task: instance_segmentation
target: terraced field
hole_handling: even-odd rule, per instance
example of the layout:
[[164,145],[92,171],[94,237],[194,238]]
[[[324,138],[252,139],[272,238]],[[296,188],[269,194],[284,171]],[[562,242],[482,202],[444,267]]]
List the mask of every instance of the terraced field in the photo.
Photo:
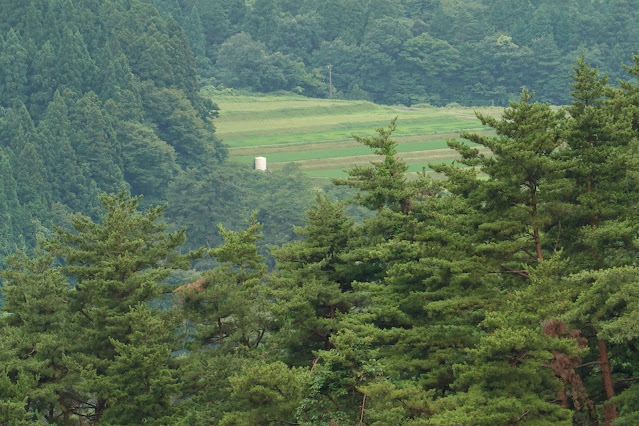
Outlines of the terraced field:
[[[375,159],[370,150],[353,140],[352,135],[364,136],[373,135],[376,128],[387,126],[391,119],[397,116],[397,129],[393,137],[398,143],[398,151],[409,165],[409,172],[419,172],[430,163],[449,162],[456,158],[455,153],[448,148],[445,140],[457,137],[463,129],[481,133],[488,132],[475,117],[473,108],[414,108],[383,106],[364,101],[313,99],[295,95],[275,96],[240,96],[222,92],[214,92],[205,88],[203,93],[208,95],[220,106],[220,116],[215,120],[218,134],[228,146],[231,160],[251,165],[255,156],[266,156],[269,169],[277,169],[290,162],[295,162],[311,176],[321,178],[346,176],[344,170],[356,165],[364,165]],[[501,113],[501,108],[481,108],[481,113],[497,115]]]

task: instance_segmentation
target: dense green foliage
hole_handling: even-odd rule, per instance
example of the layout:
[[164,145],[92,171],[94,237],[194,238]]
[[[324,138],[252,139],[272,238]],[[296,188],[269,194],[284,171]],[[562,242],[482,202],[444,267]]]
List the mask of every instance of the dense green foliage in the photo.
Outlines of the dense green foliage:
[[[355,82],[341,83],[350,96],[385,96],[389,100],[444,100],[413,81],[403,65],[418,67],[429,83],[448,87],[440,70],[462,64],[476,75],[458,79],[473,88],[461,101],[510,97],[513,71],[534,72],[527,61],[539,51],[524,46],[540,42],[529,28],[550,27],[543,63],[552,68],[558,52],[577,46],[573,34],[600,3],[608,8],[594,18],[604,31],[612,18],[629,23],[635,9],[625,2],[570,2],[564,9],[524,2],[471,2],[405,1],[216,1],[37,0],[23,4],[0,4],[0,229],[1,282],[5,301],[0,309],[0,423],[13,425],[214,424],[500,425],[504,424],[625,425],[638,422],[639,269],[639,55],[627,70],[632,77],[614,86],[582,55],[571,69],[570,105],[559,108],[538,101],[525,87],[499,118],[476,114],[489,133],[465,132],[447,144],[460,155],[457,163],[432,165],[445,178],[434,182],[424,173],[410,180],[393,135],[400,121],[354,141],[371,149],[377,160],[351,169],[334,183],[355,192],[357,219],[345,202],[331,201],[335,188],[317,192],[313,203],[308,181],[295,166],[260,174],[225,163],[226,149],[214,134],[215,104],[199,97],[197,71],[262,91],[298,84],[302,90],[321,90],[320,73],[311,67],[329,59],[334,66],[350,66]],[[590,27],[576,33],[586,41],[596,32]],[[388,86],[364,75],[389,76]],[[550,90],[544,99],[564,99],[561,93]],[[383,49],[397,57],[394,63],[379,55]],[[485,83],[499,74],[499,86]]]
[[352,99],[369,99],[379,103],[408,105],[418,103],[505,106],[525,86],[537,92],[540,100],[560,105],[568,102],[570,61],[585,52],[589,62],[610,73],[614,80],[624,76],[619,64],[629,62],[639,40],[635,23],[639,17],[639,8],[635,2],[624,0],[563,0],[560,6],[551,1],[507,0],[255,0],[153,0],[164,16],[171,16],[183,26],[196,56],[200,74],[214,84],[263,92],[286,90],[317,97],[337,96]]
[[[6,300],[0,320],[0,420],[16,424],[276,424],[445,425],[558,424],[566,425],[633,424],[637,418],[637,285],[638,195],[636,82],[628,81],[615,89],[581,58],[573,68],[573,103],[561,110],[534,101],[534,93],[524,90],[499,119],[478,114],[479,121],[495,130],[493,136],[465,133],[448,144],[460,154],[459,164],[432,166],[445,175],[445,180],[409,179],[393,138],[396,122],[356,141],[372,149],[380,161],[348,170],[348,177],[334,182],[357,190],[354,202],[371,213],[355,222],[343,206],[318,192],[302,226],[294,229],[301,239],[273,249],[276,270],[270,270],[258,246],[266,228],[259,219],[271,209],[256,211],[236,231],[219,226],[220,244],[185,252],[185,231],[170,232],[161,219],[165,206],[139,211],[139,199],[123,193],[101,196],[102,217],[95,221],[83,215],[72,216],[71,229],[59,228],[42,241],[34,256],[12,255],[3,274]],[[203,203],[198,185],[216,187],[216,198],[224,200],[225,177],[213,174],[198,180],[197,169],[190,169],[174,182],[192,188],[193,208]],[[254,174],[257,184],[271,185],[277,174]],[[175,272],[199,258],[201,271]],[[206,239],[211,231],[202,227],[193,236]]]
[[[86,2],[37,0],[18,5],[2,4],[0,23],[0,216],[0,267],[5,256],[19,250],[32,251],[38,236],[51,236],[53,223],[69,223],[71,214],[82,213],[96,219],[102,210],[97,201],[99,193],[127,190],[134,194],[145,194],[144,203],[163,203],[174,197],[169,217],[178,226],[188,225],[191,233],[207,228],[206,236],[190,239],[196,244],[218,245],[222,240],[214,225],[219,222],[232,226],[255,209],[259,211],[267,243],[281,244],[291,239],[293,226],[301,223],[304,208],[310,199],[310,182],[293,169],[257,178],[250,169],[225,164],[226,148],[216,137],[212,119],[217,115],[217,106],[200,95],[194,56],[184,31],[173,19],[163,19],[154,6],[148,2],[111,0]],[[292,191],[303,193],[296,202],[281,203],[280,193]],[[217,204],[214,209],[202,208],[211,203]],[[193,197],[195,188],[201,188],[197,197]]]

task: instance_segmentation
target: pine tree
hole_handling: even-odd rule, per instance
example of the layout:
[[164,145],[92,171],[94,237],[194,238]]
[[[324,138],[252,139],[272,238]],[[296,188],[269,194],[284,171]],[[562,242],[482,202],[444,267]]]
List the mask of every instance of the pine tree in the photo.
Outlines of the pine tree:
[[25,426],[37,424],[37,416],[33,413],[26,411],[24,407],[29,405],[29,400],[28,393],[33,387],[33,379],[22,373],[18,373],[18,378],[15,382],[10,379],[7,373],[4,371],[0,373],[0,421],[4,424],[12,424],[18,426]]
[[[635,265],[592,271],[585,271],[573,277],[570,283],[574,288],[582,289],[568,317],[571,323],[576,324],[589,334],[593,334],[595,338],[596,348],[591,351],[599,356],[595,361],[599,367],[606,399],[603,403],[605,424],[613,423],[627,424],[637,417],[637,408],[633,398],[637,395],[637,387],[633,384],[636,373],[637,355],[635,348],[639,337],[635,312],[639,304],[636,287],[639,272]],[[601,385],[597,383],[598,387],[592,392],[600,391]],[[617,421],[613,420],[620,414],[622,418]],[[621,403],[618,408],[617,402]]]
[[69,352],[72,336],[68,334],[70,330],[68,303],[68,284],[61,272],[52,267],[53,257],[40,252],[36,258],[30,259],[24,255],[12,256],[7,260],[9,267],[1,274],[4,280],[3,293],[5,300],[2,311],[10,314],[2,318],[2,339],[0,339],[0,358],[4,367],[11,377],[19,376],[21,380],[9,381],[12,385],[20,386],[22,380],[34,379],[22,395],[29,395],[28,403],[22,405],[23,416],[39,413],[49,422],[55,422],[58,416],[68,421],[71,409],[63,403],[62,394],[66,386],[64,382],[67,371],[64,358]]
[[219,424],[228,426],[241,424],[262,425],[268,425],[276,423],[287,423],[294,419],[302,394],[308,374],[300,369],[291,369],[285,364],[281,362],[258,361],[246,363],[241,370],[229,378],[230,385],[232,390],[229,396],[232,406],[223,416]]
[[[572,118],[567,125],[566,139],[570,149],[565,154],[570,160],[567,176],[574,189],[571,199],[573,207],[568,229],[573,238],[567,246],[579,269],[583,271],[572,284],[582,292],[574,307],[573,324],[589,337],[593,354],[597,354],[605,399],[599,399],[603,402],[605,423],[609,424],[618,416],[615,399],[614,367],[626,364],[628,351],[610,334],[601,329],[617,317],[617,313],[605,309],[610,301],[622,296],[624,290],[609,286],[608,276],[624,276],[622,267],[628,267],[636,262],[635,236],[637,232],[635,208],[638,203],[636,177],[639,173],[639,164],[636,159],[636,108],[630,100],[638,93],[636,87],[626,81],[618,91],[607,88],[607,78],[599,75],[598,71],[587,65],[582,56],[573,70],[573,104],[568,109]],[[623,284],[624,278],[614,284]]]
[[561,144],[559,126],[564,112],[554,112],[548,104],[531,103],[533,94],[524,89],[519,102],[513,102],[504,112],[501,120],[477,113],[481,123],[495,129],[497,136],[486,136],[462,132],[461,137],[481,147],[481,150],[458,141],[450,141],[448,145],[462,155],[461,164],[475,168],[489,177],[485,180],[478,179],[476,171],[461,171],[454,166],[438,165],[434,169],[447,175],[450,181],[449,190],[467,197],[481,218],[478,224],[478,241],[487,241],[478,247],[499,272],[526,276],[526,272],[519,267],[523,264],[531,264],[544,259],[544,252],[554,245],[552,241],[543,241],[543,232],[558,222],[552,211],[552,196],[555,177],[562,164],[554,159],[553,154]]
[[43,1],[35,1],[28,4],[24,20],[24,30],[23,34],[35,43],[36,40],[40,40],[44,38],[43,25]]
[[15,253],[18,250],[26,250],[26,240],[31,241],[35,233],[28,213],[20,203],[18,199],[18,190],[10,160],[10,156],[6,154],[4,150],[0,148],[0,187],[1,191],[0,212],[2,235],[0,249],[2,249],[0,256],[3,260],[5,256]]
[[310,365],[315,350],[331,348],[330,337],[338,329],[339,315],[348,311],[352,305],[351,298],[352,287],[349,277],[343,273],[344,261],[339,257],[347,250],[350,234],[355,224],[344,214],[341,206],[332,203],[324,196],[318,194],[314,205],[307,213],[306,227],[296,229],[296,233],[305,238],[300,241],[291,242],[276,250],[273,254],[277,261],[278,274],[270,280],[276,302],[273,308],[280,325],[281,346],[287,350],[287,361],[293,365]]
[[103,80],[99,94],[101,99],[105,101],[111,99],[115,102],[118,108],[111,113],[121,120],[134,121],[140,121],[143,115],[142,103],[140,95],[140,91],[139,82],[131,71],[127,57],[123,54],[118,42],[111,42],[107,47],[109,53],[107,58],[108,62],[101,67],[104,70],[102,74]]
[[[166,342],[166,325],[159,310],[139,307],[157,299],[165,291],[161,283],[174,269],[187,268],[192,259],[201,255],[203,251],[179,254],[175,251],[185,240],[184,231],[166,233],[167,226],[159,223],[164,207],[151,207],[145,214],[137,211],[139,200],[122,192],[117,195],[104,195],[101,200],[105,213],[100,224],[82,216],[73,216],[73,231],[58,228],[54,238],[46,242],[44,248],[62,261],[61,271],[67,279],[73,278],[77,285],[66,293],[68,305],[67,331],[72,338],[65,363],[67,374],[61,400],[80,417],[97,423],[103,416],[109,419],[108,409],[116,407],[123,396],[148,402],[148,412],[160,418],[166,415],[167,399],[171,388]],[[147,353],[153,365],[144,371],[153,373],[147,379],[151,387],[139,387],[129,382],[135,379],[124,366],[145,351],[143,346],[149,343]],[[145,326],[154,330],[146,342],[141,331]],[[159,384],[156,390],[153,383]],[[124,404],[123,411],[128,410]]]
[[174,79],[170,86],[183,90],[190,101],[195,104],[198,96],[198,90],[197,71],[195,58],[192,50],[189,45],[189,40],[183,29],[175,19],[169,18],[166,22],[166,29],[169,39],[167,46],[167,53],[169,57]]
[[48,105],[45,113],[38,126],[38,144],[42,153],[42,158],[52,190],[52,199],[65,205],[74,213],[82,212],[92,217],[97,217],[98,191],[96,184],[87,177],[88,170],[79,163],[78,158],[70,143],[70,137],[72,130],[67,107],[63,95],[56,91],[52,100]]
[[186,34],[189,38],[191,49],[198,61],[205,57],[206,45],[204,30],[197,5],[194,5],[189,14],[183,27]]
[[180,385],[177,375],[177,364],[172,355],[175,337],[175,322],[166,315],[160,315],[147,305],[140,303],[127,314],[127,320],[131,325],[131,331],[124,341],[109,339],[115,350],[115,357],[106,372],[105,398],[116,402],[105,413],[100,421],[109,424],[141,424],[149,422],[169,424],[177,406],[173,400],[179,393]]
[[13,152],[18,152],[22,147],[21,143],[24,142],[25,137],[29,139],[35,134],[35,128],[32,118],[25,105],[17,100],[14,107],[5,110],[4,123],[0,122],[0,138],[0,146],[10,147]]
[[[415,421],[429,412],[428,399],[445,395],[454,381],[452,365],[466,358],[466,350],[474,345],[481,335],[476,327],[492,304],[487,269],[473,253],[474,236],[468,231],[474,212],[459,196],[443,195],[440,187],[423,176],[413,182],[407,182],[405,163],[399,158],[388,131],[379,129],[380,136],[366,140],[384,160],[369,167],[350,170],[351,179],[338,182],[361,189],[358,199],[362,205],[375,209],[376,215],[352,230],[347,246],[337,257],[336,281],[350,283],[354,308],[340,318],[336,332],[332,333],[328,348],[317,352],[310,394],[303,404],[305,408],[302,418],[307,421],[332,421],[363,422],[364,412],[370,412],[370,418],[380,422],[397,423]],[[311,241],[323,237],[313,234]]]
[[256,242],[261,238],[261,226],[253,215],[247,223],[247,228],[239,231],[229,231],[220,226],[220,231],[225,243],[209,252],[221,264],[203,274],[200,279],[179,289],[185,316],[192,325],[193,331],[193,348],[213,348],[221,352],[255,350],[260,346],[273,320],[268,309],[268,302],[263,280],[267,268],[264,262],[264,257],[258,254]]
[[44,165],[37,152],[33,142],[29,140],[20,127],[16,136],[16,144],[20,145],[20,149],[11,157],[12,165],[18,190],[18,198],[21,204],[27,209],[33,213],[34,217],[38,217],[44,219],[46,210],[48,211],[51,201],[50,195],[51,189],[47,180],[46,172]]
[[[634,193],[635,186],[634,177],[638,166],[632,155],[636,148],[633,143],[630,116],[627,112],[616,112],[606,100],[608,78],[600,76],[597,70],[588,66],[582,56],[574,68],[573,80],[572,105],[566,109],[572,118],[566,123],[565,138],[569,149],[562,153],[568,162],[566,176],[573,190],[568,200],[572,205],[571,213],[564,226],[571,231],[564,246],[570,249],[570,253],[580,265],[595,269],[618,265],[618,261],[627,262],[631,261],[620,254],[619,241],[611,241],[610,237],[621,237],[629,256],[633,257],[629,237],[634,234],[633,226],[627,222],[629,210],[638,200]],[[617,202],[610,203],[611,198]]]
[[500,296],[478,327],[482,332],[480,339],[453,367],[455,379],[451,386],[453,391],[430,405],[433,415],[429,420],[434,424],[507,424],[513,422],[536,424],[571,424],[571,413],[567,408],[592,410],[593,406],[576,369],[579,365],[587,340],[576,330],[569,331],[565,323],[557,318],[570,309],[571,300],[575,297],[576,290],[564,277],[567,261],[555,256],[529,268],[530,280],[527,286]]
[[362,191],[359,202],[363,206],[373,210],[378,210],[383,207],[387,207],[395,211],[400,211],[404,214],[408,214],[411,209],[411,198],[414,194],[406,180],[405,173],[409,167],[397,154],[396,142],[390,138],[396,127],[396,118],[391,121],[388,129],[380,128],[375,130],[379,136],[365,137],[353,136],[356,141],[374,149],[375,154],[383,156],[384,160],[365,167],[357,166],[348,171],[350,177],[345,180],[335,180],[335,184],[352,186]]
[[60,38],[54,39],[56,51],[56,66],[58,89],[67,88],[81,93],[90,90],[94,81],[96,81],[97,68],[93,59],[89,53],[85,42],[80,32],[72,30],[71,27],[65,27]]

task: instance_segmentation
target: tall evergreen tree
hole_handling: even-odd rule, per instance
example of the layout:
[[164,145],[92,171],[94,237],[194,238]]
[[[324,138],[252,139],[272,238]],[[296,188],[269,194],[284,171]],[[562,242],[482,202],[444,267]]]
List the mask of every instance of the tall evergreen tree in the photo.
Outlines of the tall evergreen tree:
[[[170,408],[168,401],[172,381],[166,343],[171,338],[169,323],[164,322],[162,312],[142,306],[158,298],[164,290],[160,283],[175,269],[187,268],[193,258],[201,255],[201,251],[178,255],[176,250],[185,240],[184,231],[166,233],[167,226],[159,222],[164,207],[152,207],[145,214],[137,211],[139,198],[131,198],[123,192],[117,195],[105,195],[101,199],[105,212],[99,224],[84,216],[73,216],[73,231],[57,228],[55,237],[45,243],[45,250],[62,260],[61,272],[68,280],[72,277],[77,284],[65,294],[68,304],[67,331],[72,338],[65,363],[67,374],[61,400],[65,410],[73,412],[77,416],[94,422],[110,418],[109,409],[113,407],[114,413],[125,412],[128,419],[141,419],[139,411],[123,403],[117,404],[123,398],[136,398],[147,403],[146,416],[158,419],[167,415]],[[129,366],[146,353],[150,357],[144,361],[153,364],[143,371],[129,373]],[[153,330],[146,341],[141,331],[146,327]],[[130,380],[142,380],[142,384],[132,384]]]
[[16,136],[16,143],[20,147],[11,157],[14,174],[18,190],[18,198],[21,204],[31,212],[36,217],[43,219],[51,204],[51,188],[47,179],[46,169],[44,168],[44,164],[36,150],[34,144],[37,140],[32,141],[29,139],[35,135],[27,136],[20,127]]
[[[631,154],[635,149],[632,139],[631,115],[612,109],[606,99],[608,78],[599,75],[598,70],[589,67],[582,56],[574,68],[573,78],[572,105],[566,109],[571,117],[566,126],[565,137],[569,149],[563,153],[569,160],[566,176],[572,184],[573,190],[570,197],[573,207],[571,214],[566,223],[567,227],[574,228],[577,238],[572,235],[566,246],[572,245],[570,254],[589,268],[598,269],[632,261],[620,255],[618,241],[610,241],[610,233],[618,237],[620,231],[626,235],[624,239],[629,255],[632,250],[628,244],[634,232],[628,221],[629,208],[638,201],[634,193],[633,175],[638,167]],[[610,203],[611,196],[616,203]]]
[[48,103],[52,100],[53,95],[58,85],[57,73],[50,72],[56,68],[56,54],[53,45],[48,39],[35,53],[30,68],[29,91],[29,110],[33,116],[39,117],[44,113]]
[[474,169],[467,172],[445,165],[434,166],[435,170],[445,173],[451,182],[449,188],[452,192],[465,195],[481,216],[478,231],[481,235],[478,240],[488,242],[477,247],[495,264],[500,272],[526,276],[526,272],[520,269],[521,264],[531,264],[544,258],[544,252],[555,245],[550,241],[543,241],[544,230],[557,223],[551,207],[554,178],[561,165],[552,155],[561,144],[559,128],[564,112],[552,110],[548,104],[531,103],[533,94],[524,89],[519,102],[512,102],[510,108],[505,110],[501,120],[477,113],[481,123],[495,129],[497,136],[484,136],[465,132],[460,135],[483,149],[473,147],[457,141],[450,141],[449,146],[461,154],[461,164],[476,168],[489,177],[485,180],[479,179]]
[[0,50],[0,71],[1,81],[0,88],[0,103],[5,106],[13,106],[16,104],[26,102],[27,84],[28,52],[22,45],[19,35],[12,28],[6,36]]
[[266,334],[271,327],[272,318],[267,308],[268,303],[263,278],[267,268],[264,262],[264,257],[258,254],[256,242],[261,238],[261,226],[253,215],[245,230],[229,231],[220,226],[220,231],[225,243],[217,248],[210,250],[210,254],[216,258],[220,265],[204,274],[200,279],[179,289],[185,315],[193,325],[194,332],[192,337],[195,348],[214,348],[221,352],[254,350],[261,345]]
[[0,121],[0,142],[1,146],[7,147],[17,153],[22,147],[25,137],[29,139],[33,137],[35,128],[32,118],[24,103],[17,101],[14,107],[5,110],[4,120]]
[[1,274],[4,280],[3,293],[5,300],[2,311],[10,314],[2,318],[2,339],[0,345],[0,359],[12,377],[18,373],[23,380],[31,377],[36,378],[24,395],[29,395],[29,400],[27,404],[22,405],[22,416],[28,415],[35,416],[39,414],[50,424],[58,421],[69,422],[71,412],[65,407],[62,397],[66,387],[64,382],[67,372],[65,358],[69,353],[73,336],[69,335],[68,284],[60,271],[52,267],[53,257],[40,252],[36,258],[28,259],[25,255],[9,257],[8,262],[9,268]]
[[331,348],[330,337],[338,330],[339,315],[348,311],[351,306],[352,289],[350,279],[343,271],[344,261],[339,257],[347,248],[354,223],[344,214],[341,206],[331,203],[325,196],[317,195],[315,204],[307,213],[306,226],[295,230],[304,240],[292,242],[275,251],[274,255],[277,260],[278,274],[271,279],[271,286],[276,303],[273,309],[281,324],[279,332],[281,340],[280,345],[287,350],[286,358],[289,363],[295,365],[310,365],[315,350]]
[[26,240],[33,238],[33,228],[32,228],[29,215],[20,203],[17,194],[18,190],[16,182],[13,175],[13,170],[9,159],[9,155],[0,147],[0,176],[1,180],[0,187],[0,214],[1,220],[0,227],[1,233],[0,248],[1,250],[0,255],[2,259],[18,250],[26,250]]
[[96,80],[97,69],[94,60],[90,55],[82,35],[79,31],[75,31],[70,27],[65,27],[60,37],[53,41],[57,43],[56,50],[56,64],[58,88],[67,88],[81,93],[87,91],[91,90]]
[[[608,298],[615,299],[616,288],[607,287],[605,277],[616,272],[605,269],[633,265],[636,261],[635,237],[638,231],[635,210],[638,203],[636,177],[639,171],[639,164],[636,159],[637,146],[635,120],[637,108],[628,102],[638,90],[629,83],[624,83],[621,89],[614,91],[606,87],[607,78],[599,75],[598,71],[587,65],[582,56],[574,67],[573,80],[573,104],[568,109],[572,119],[567,127],[566,141],[571,149],[566,153],[573,161],[567,171],[567,176],[575,189],[571,200],[574,207],[567,225],[571,226],[572,244],[567,244],[580,270],[601,271],[600,285],[587,275],[574,284],[583,291],[574,309],[582,313],[579,321],[574,322],[591,340],[592,353],[597,355],[605,397],[604,404],[604,419],[609,425],[618,414],[616,405],[609,401],[616,395],[612,369],[615,361],[621,365],[625,364],[626,348],[610,345],[611,336],[602,331],[604,324],[617,316],[596,305],[601,304],[605,306]],[[593,304],[584,302],[586,297],[594,297]],[[610,95],[612,99],[606,100],[605,95]]]
[[360,204],[372,210],[379,210],[384,207],[407,214],[411,211],[411,198],[415,192],[406,181],[405,173],[409,167],[397,154],[396,142],[390,138],[396,127],[396,118],[391,121],[388,129],[380,128],[376,130],[379,136],[365,137],[353,136],[356,141],[374,149],[375,154],[383,156],[384,160],[365,167],[357,166],[348,171],[350,177],[345,180],[335,180],[335,184],[351,186],[360,189]]
[[133,74],[129,65],[129,61],[122,51],[118,41],[111,41],[107,47],[108,55],[103,59],[106,61],[101,67],[103,70],[103,79],[99,93],[100,98],[104,102],[111,98],[116,104],[118,108],[111,113],[119,119],[130,121],[141,121],[143,114],[139,81]]
[[70,137],[72,133],[71,122],[68,115],[68,111],[63,95],[56,91],[52,100],[48,105],[45,114],[37,127],[39,145],[43,154],[42,157],[51,187],[53,192],[52,199],[62,203],[69,208],[71,212],[76,213],[83,212],[93,217],[97,217],[97,202],[98,190],[95,182],[87,176],[89,172],[78,160],[77,156],[71,145]]
[[124,181],[122,169],[121,150],[121,144],[113,127],[112,118],[108,111],[104,109],[97,95],[93,92],[89,92],[77,101],[69,113],[72,127],[74,131],[70,136],[71,145],[76,153],[81,164],[85,164],[90,178],[94,180],[101,190],[112,192],[121,188]]

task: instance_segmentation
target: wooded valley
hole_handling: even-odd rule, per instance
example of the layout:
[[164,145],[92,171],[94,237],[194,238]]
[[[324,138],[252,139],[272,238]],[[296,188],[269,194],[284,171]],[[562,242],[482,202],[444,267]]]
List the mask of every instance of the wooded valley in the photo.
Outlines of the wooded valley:
[[[381,1],[193,0],[35,0],[18,4],[0,3],[0,276],[3,300],[0,310],[0,424],[315,425],[631,425],[639,423],[639,255],[639,60],[635,2],[570,0],[560,7],[550,2],[410,0]],[[294,163],[261,173],[228,161],[228,149],[214,129],[219,108],[200,86],[245,93],[284,90],[319,97],[372,100],[383,104],[506,106],[501,115],[476,112],[478,131],[465,131],[446,142],[458,160],[430,165],[439,178],[426,173],[411,175],[395,138],[403,123],[390,116],[382,127],[353,135],[353,141],[376,157],[371,163],[352,166],[329,186],[318,185]]]

